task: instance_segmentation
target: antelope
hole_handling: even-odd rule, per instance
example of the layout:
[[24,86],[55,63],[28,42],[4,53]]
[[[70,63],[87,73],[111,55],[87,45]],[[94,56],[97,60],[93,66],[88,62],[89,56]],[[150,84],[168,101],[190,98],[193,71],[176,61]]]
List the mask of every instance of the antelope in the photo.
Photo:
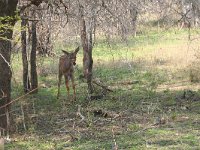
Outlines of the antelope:
[[59,98],[60,92],[60,86],[62,77],[64,74],[65,79],[65,83],[67,91],[68,99],[69,97],[69,81],[70,79],[72,83],[73,93],[73,99],[76,100],[76,93],[74,79],[74,67],[76,64],[76,56],[79,50],[79,47],[77,47],[74,52],[72,52],[70,53],[64,50],[61,51],[65,54],[61,56],[59,60],[59,73],[58,77],[59,79],[58,84],[58,88],[57,99]]

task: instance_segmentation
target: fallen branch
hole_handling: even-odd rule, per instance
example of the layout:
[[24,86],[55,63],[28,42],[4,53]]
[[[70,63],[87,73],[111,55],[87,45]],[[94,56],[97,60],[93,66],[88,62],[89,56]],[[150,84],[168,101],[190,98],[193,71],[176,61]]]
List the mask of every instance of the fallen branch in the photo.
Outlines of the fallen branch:
[[78,105],[78,109],[76,115],[77,113],[77,116],[81,117],[80,123],[81,122],[85,120],[85,117],[82,115],[80,109],[81,111],[81,105]]
[[96,85],[101,87],[107,91],[112,92],[114,91],[110,89],[106,86],[104,85],[102,85],[98,82],[94,80],[93,79],[92,83],[96,84]]
[[93,113],[95,117],[99,116],[100,117],[109,118],[113,118],[114,119],[120,117],[120,114],[118,114],[115,112],[111,111],[107,111],[100,109],[96,110],[98,109],[94,110],[92,110]]
[[127,85],[138,84],[140,82],[137,80],[135,81],[127,81],[119,82],[116,84]]
[[112,128],[112,132],[113,142],[114,142],[112,150],[118,150],[118,146],[116,140],[114,130],[114,128]]
[[21,99],[30,94],[39,88],[40,87],[36,88],[30,91],[24,95],[21,96],[16,99],[15,99],[4,105],[0,107],[0,109],[7,107],[9,105],[10,105],[15,102]]

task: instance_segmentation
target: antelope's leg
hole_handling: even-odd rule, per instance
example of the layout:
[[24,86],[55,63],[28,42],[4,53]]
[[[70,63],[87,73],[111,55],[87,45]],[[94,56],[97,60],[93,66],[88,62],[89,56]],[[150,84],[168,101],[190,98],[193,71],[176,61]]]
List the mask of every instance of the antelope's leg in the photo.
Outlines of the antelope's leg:
[[73,75],[71,78],[73,90],[73,99],[76,100],[76,92],[74,80],[74,79]]
[[59,71],[59,77],[58,75],[59,80],[58,83],[58,87],[57,100],[59,98],[60,92],[60,87],[62,76],[62,75]]
[[65,76],[65,83],[67,91],[68,99],[69,97],[69,81],[68,76]]

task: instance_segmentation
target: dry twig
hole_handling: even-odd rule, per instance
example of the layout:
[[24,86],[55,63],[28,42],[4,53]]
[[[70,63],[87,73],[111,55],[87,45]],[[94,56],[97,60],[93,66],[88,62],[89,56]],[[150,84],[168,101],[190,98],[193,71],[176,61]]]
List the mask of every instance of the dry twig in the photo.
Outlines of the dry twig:
[[76,115],[77,113],[77,116],[81,117],[81,120],[78,122],[81,122],[85,120],[85,117],[82,115],[80,109],[81,111],[81,105],[78,105],[78,109]]

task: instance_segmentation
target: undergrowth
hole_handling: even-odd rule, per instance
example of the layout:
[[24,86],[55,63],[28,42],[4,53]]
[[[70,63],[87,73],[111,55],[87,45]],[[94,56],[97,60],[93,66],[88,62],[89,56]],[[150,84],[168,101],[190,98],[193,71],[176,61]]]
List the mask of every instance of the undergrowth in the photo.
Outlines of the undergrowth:
[[[38,62],[39,84],[39,93],[26,96],[12,106],[12,110],[17,110],[12,112],[13,118],[13,132],[11,135],[11,141],[5,145],[7,149],[33,150],[38,149],[43,150],[52,149],[61,150],[72,149],[76,150],[113,149],[117,147],[119,149],[191,149],[200,149],[199,125],[200,121],[199,117],[200,97],[198,89],[198,83],[191,83],[190,65],[190,59],[186,59],[185,54],[193,59],[193,51],[190,50],[191,41],[188,41],[188,34],[187,30],[180,30],[173,29],[156,32],[148,32],[148,36],[141,34],[127,40],[126,44],[117,39],[111,43],[107,44],[103,38],[98,38],[98,43],[93,49],[94,65],[93,74],[94,80],[112,90],[105,93],[101,87],[94,85],[95,92],[92,96],[100,96],[99,98],[90,100],[86,82],[79,78],[82,73],[82,51],[77,55],[77,66],[75,72],[75,76],[77,91],[77,101],[72,103],[67,96],[63,78],[61,90],[61,98],[56,100],[57,88],[57,75],[58,57],[40,58]],[[23,95],[22,82],[22,72],[21,59],[19,54],[14,54],[13,65],[14,76],[12,97],[16,98]],[[55,45],[55,52],[60,56],[59,45]],[[192,30],[193,36],[197,36],[196,32]],[[194,44],[192,48],[197,48],[198,44]],[[82,116],[78,115],[78,107]],[[26,114],[23,117],[22,111]],[[25,121],[21,118],[25,117]],[[70,93],[72,96],[72,89]]]

